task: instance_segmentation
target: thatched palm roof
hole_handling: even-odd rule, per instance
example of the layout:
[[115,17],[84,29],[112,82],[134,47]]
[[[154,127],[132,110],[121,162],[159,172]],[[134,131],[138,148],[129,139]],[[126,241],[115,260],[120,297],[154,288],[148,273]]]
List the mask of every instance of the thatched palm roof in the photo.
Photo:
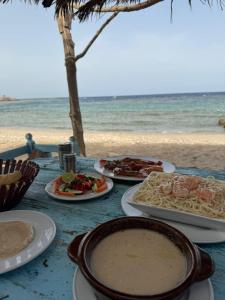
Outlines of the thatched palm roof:
[[[138,9],[139,4],[143,6],[141,9],[151,6],[159,2],[166,1],[164,0],[40,0],[26,0],[29,2],[33,2],[36,4],[42,3],[42,5],[46,8],[54,5],[56,9],[56,15],[61,11],[75,13],[81,21],[85,20],[94,13],[98,13],[102,11],[116,11],[114,9],[118,7],[122,8],[122,12],[123,11],[132,11],[128,8],[135,5]],[[225,5],[225,0],[200,0],[203,4],[207,4],[211,7],[215,1],[222,10]],[[0,0],[0,3],[5,3],[11,0]],[[174,0],[167,0],[171,2],[171,12]],[[192,0],[186,0],[191,6]],[[134,8],[133,10],[139,10]]]
[[[119,7],[127,7],[135,5],[137,6],[141,4],[147,4],[142,9],[153,5],[160,2],[164,1],[166,0],[87,0],[43,0],[42,4],[44,7],[48,7],[55,3],[56,5],[56,14],[62,9],[66,11],[74,12],[76,9],[76,14],[81,21],[85,20],[91,15],[95,12],[99,12],[104,9],[121,6]],[[225,0],[200,0],[203,4],[207,4],[212,7],[214,1],[219,5],[222,10],[225,5]],[[167,0],[171,2],[171,12],[172,14],[173,2],[175,0]],[[193,0],[183,0],[188,2],[191,7],[192,1]],[[79,6],[79,9],[76,8]],[[125,11],[127,10],[122,10]]]

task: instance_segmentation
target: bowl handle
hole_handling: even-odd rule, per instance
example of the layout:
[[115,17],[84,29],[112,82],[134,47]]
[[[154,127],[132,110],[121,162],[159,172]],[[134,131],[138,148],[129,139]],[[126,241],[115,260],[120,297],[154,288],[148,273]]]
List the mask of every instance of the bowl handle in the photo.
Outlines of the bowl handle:
[[79,262],[79,247],[84,237],[87,233],[83,233],[83,234],[76,236],[69,245],[67,251],[68,255],[72,261],[76,263],[77,265]]
[[200,263],[200,265],[198,273],[195,279],[196,281],[200,281],[208,278],[214,273],[215,269],[214,261],[212,259],[210,255],[204,251],[202,249],[198,248]]

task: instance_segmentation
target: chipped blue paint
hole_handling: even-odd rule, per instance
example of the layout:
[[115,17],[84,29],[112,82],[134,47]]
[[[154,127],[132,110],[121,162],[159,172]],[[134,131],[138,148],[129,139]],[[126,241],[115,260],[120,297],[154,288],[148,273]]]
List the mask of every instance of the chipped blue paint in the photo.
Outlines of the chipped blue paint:
[[[66,252],[69,242],[79,233],[85,232],[93,228],[98,224],[113,218],[124,215],[120,205],[120,201],[123,194],[131,184],[116,182],[114,188],[109,194],[97,199],[84,202],[68,203],[56,201],[48,197],[44,190],[45,185],[59,174],[58,162],[52,158],[48,159],[36,160],[42,166],[38,176],[26,194],[23,200],[15,209],[28,209],[37,210],[47,214],[55,221],[57,228],[56,238],[50,247],[41,255],[29,263],[15,270],[0,276],[0,300],[8,299],[11,300],[51,300],[72,299],[72,279],[76,266],[69,259]],[[212,279],[215,295],[215,300],[225,300],[225,243],[200,246],[213,256],[216,264],[216,271]],[[177,168],[177,172],[206,176],[215,176],[216,178],[225,180],[225,173],[222,171],[202,170],[193,168]],[[87,172],[94,172],[93,167],[94,159],[79,158],[77,166],[80,170]]]

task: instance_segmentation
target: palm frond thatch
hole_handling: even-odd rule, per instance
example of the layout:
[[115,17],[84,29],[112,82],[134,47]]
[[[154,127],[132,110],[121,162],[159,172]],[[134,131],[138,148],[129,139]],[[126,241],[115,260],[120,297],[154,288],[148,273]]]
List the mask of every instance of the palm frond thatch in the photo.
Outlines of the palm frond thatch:
[[[73,13],[78,17],[80,21],[84,21],[86,20],[95,13],[100,13],[102,9],[110,6],[111,7],[115,7],[123,5],[131,5],[141,3],[147,1],[145,0],[91,0],[87,1],[83,0],[56,0],[56,14],[58,14],[61,9],[64,11],[69,11]],[[222,10],[225,5],[225,0],[199,0],[204,4],[208,4],[206,5],[212,6],[215,1]],[[83,4],[84,5],[80,5],[80,8],[76,10],[73,4]],[[173,1],[175,0],[170,0],[171,4],[171,16],[173,12]],[[187,0],[191,8],[193,0]],[[165,1],[166,0],[161,0],[157,2]]]
[[[89,18],[92,14],[96,13],[101,13],[102,9],[110,7],[111,8],[123,5],[130,6],[134,4],[142,3],[151,0],[23,0],[26,2],[38,4],[41,2],[44,7],[49,7],[55,5],[56,16],[61,12],[67,13],[67,12],[75,14],[79,19],[80,21],[84,21]],[[205,4],[212,6],[214,2],[222,9],[225,7],[225,0],[198,0]],[[171,16],[173,11],[173,0],[169,0],[171,3]],[[0,3],[6,3],[12,0],[0,0]],[[191,7],[193,0],[185,0],[188,1]],[[157,2],[166,1],[164,0],[154,1]]]
[[42,5],[46,8],[47,8],[53,5],[54,1],[55,0],[43,0],[42,3]]
[[[84,21],[89,18],[90,14],[91,15],[96,11],[100,13],[103,7],[111,6],[112,7],[120,5],[130,5],[138,3],[141,3],[141,0],[98,0],[90,0],[86,3],[81,7],[80,7],[76,13],[80,21]],[[159,2],[160,2],[164,0],[159,0]]]
[[[60,13],[60,11],[66,12],[70,12],[74,13],[76,10],[76,14],[81,21],[82,21],[86,20],[89,16],[97,11],[98,13],[103,7],[104,6],[111,6],[109,7],[127,4],[139,3],[142,1],[140,0],[88,0],[56,0],[56,15]],[[45,0],[42,2],[47,1],[55,1],[53,0]],[[79,10],[75,7],[80,6]]]

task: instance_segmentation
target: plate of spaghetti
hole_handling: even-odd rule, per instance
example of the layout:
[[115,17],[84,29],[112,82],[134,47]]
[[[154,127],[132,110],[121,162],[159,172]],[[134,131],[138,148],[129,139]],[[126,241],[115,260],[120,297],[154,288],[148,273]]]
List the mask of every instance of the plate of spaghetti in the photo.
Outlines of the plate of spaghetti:
[[94,165],[95,170],[101,174],[107,177],[114,179],[133,181],[142,181],[153,171],[171,173],[175,171],[175,166],[172,164],[166,161],[151,157],[137,156],[131,155],[133,156],[119,156],[104,158],[97,160]]
[[225,182],[217,180],[212,177],[205,178],[198,176],[191,176],[173,173],[169,174],[157,172],[152,172],[142,183],[134,186],[127,201],[130,205],[149,215],[159,217],[165,219],[198,226],[202,227],[220,229],[225,229]]

